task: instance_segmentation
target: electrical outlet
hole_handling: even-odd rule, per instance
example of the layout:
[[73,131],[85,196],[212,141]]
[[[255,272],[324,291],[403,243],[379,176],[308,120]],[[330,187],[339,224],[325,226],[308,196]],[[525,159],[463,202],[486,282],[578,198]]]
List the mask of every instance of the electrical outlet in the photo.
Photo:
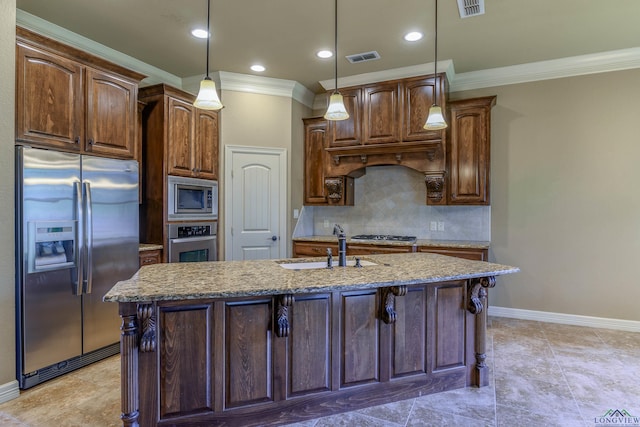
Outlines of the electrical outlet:
[[444,231],[444,223],[443,221],[439,221],[437,225],[438,231]]
[[294,219],[298,219],[299,217],[299,209],[294,209],[293,212],[293,217]]
[[324,220],[324,225],[323,223],[324,228],[328,228],[330,227],[330,223],[329,220]]
[[435,221],[431,221],[430,224],[430,231],[437,231],[437,222]]

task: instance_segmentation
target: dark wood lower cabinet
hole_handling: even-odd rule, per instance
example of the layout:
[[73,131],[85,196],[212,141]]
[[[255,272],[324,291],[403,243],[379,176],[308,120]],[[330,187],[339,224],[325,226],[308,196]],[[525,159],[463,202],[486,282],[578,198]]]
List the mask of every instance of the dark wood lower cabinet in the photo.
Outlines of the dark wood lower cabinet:
[[[471,385],[487,385],[486,377],[479,365],[483,360],[485,332],[484,311],[470,308],[470,299],[486,304],[486,296],[478,279],[338,292],[187,301],[165,301],[149,303],[120,303],[123,320],[123,421],[125,426],[138,424],[130,420],[137,418],[140,426],[250,426],[288,423]],[[137,326],[138,342],[131,341],[133,318]]]

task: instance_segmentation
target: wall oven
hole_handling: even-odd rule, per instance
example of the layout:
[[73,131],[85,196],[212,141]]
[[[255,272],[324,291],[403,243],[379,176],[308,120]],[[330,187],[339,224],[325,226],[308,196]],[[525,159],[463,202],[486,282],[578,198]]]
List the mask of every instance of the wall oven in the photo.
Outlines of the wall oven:
[[186,220],[202,220],[213,221],[217,220],[218,214],[218,181],[174,176],[168,176],[168,202],[167,204],[169,221]]
[[182,223],[168,224],[169,239],[168,246],[168,259],[170,263],[179,262],[194,262],[217,261],[217,222],[199,222],[197,223]]

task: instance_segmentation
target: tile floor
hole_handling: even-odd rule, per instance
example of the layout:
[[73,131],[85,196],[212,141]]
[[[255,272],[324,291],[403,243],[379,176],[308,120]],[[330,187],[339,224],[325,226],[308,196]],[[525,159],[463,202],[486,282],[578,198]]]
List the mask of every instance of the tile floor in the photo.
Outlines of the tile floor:
[[[390,427],[407,426],[486,426],[515,427],[560,426],[564,427],[605,425],[604,415],[609,409],[624,411],[640,420],[640,333],[635,333],[493,317],[489,330],[487,362],[491,369],[490,386],[482,388],[466,388],[299,423],[291,426],[306,427],[343,426],[355,427],[378,426]],[[4,427],[120,426],[119,357],[115,356],[23,392],[20,397],[0,405],[0,425]],[[628,426],[640,426],[640,422],[632,421]]]

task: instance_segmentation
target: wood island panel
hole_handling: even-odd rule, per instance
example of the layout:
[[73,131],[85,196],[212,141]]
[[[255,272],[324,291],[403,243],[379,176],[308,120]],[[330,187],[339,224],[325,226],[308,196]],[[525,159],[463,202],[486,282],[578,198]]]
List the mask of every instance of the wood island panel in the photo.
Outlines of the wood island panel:
[[105,301],[119,301],[122,324],[122,426],[265,426],[292,423],[471,385],[488,386],[488,370],[485,359],[487,289],[495,286],[495,275],[514,273],[518,268],[422,253],[406,254],[371,255],[374,266],[308,270],[286,270],[276,264],[296,260],[196,263],[184,274],[185,265],[158,264],[145,267],[135,277],[118,283],[105,297]]

